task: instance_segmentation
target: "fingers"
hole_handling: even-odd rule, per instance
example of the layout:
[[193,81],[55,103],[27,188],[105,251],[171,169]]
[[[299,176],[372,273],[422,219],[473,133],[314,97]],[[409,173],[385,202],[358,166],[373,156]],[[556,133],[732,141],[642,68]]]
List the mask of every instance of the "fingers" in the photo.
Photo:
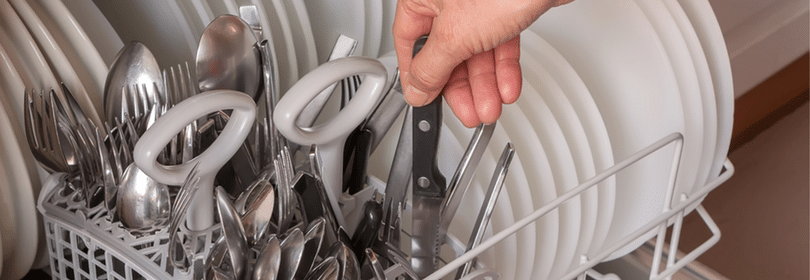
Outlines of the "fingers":
[[412,101],[414,95],[409,93],[410,86],[407,81],[407,77],[410,76],[410,67],[412,60],[413,45],[418,38],[430,32],[433,22],[433,17],[427,15],[422,11],[414,11],[412,5],[407,1],[397,1],[394,24],[393,25],[394,46],[397,54],[404,95],[409,104],[422,106],[428,102],[424,101]]
[[472,89],[472,94],[476,112],[480,121],[487,124],[495,122],[500,115],[502,102],[499,91],[494,58],[494,50],[484,52],[474,55],[466,61],[469,75],[469,82]]
[[478,125],[480,121],[476,112],[472,92],[468,75],[468,69],[466,63],[463,62],[455,68],[449,80],[442,93],[446,102],[456,116],[462,123],[465,127],[474,127]]
[[497,83],[500,94],[501,101],[505,104],[510,104],[516,102],[520,94],[522,86],[522,77],[520,63],[520,37],[519,35],[514,38],[499,46],[494,49],[494,54],[495,72],[497,79]]

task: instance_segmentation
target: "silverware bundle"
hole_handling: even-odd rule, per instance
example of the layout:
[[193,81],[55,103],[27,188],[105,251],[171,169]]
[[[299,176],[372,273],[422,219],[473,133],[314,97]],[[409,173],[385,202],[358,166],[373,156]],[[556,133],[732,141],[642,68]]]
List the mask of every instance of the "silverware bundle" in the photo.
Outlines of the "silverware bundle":
[[[149,49],[136,41],[125,46],[117,56],[107,78],[104,94],[106,121],[104,127],[96,127],[64,86],[65,100],[58,99],[53,92],[25,92],[26,139],[37,160],[49,173],[64,172],[89,209],[102,204],[110,221],[119,223],[137,237],[167,231],[170,236],[168,250],[170,265],[199,279],[392,279],[401,276],[417,280],[430,274],[438,268],[438,250],[493,132],[495,125],[479,125],[451,181],[447,185],[435,165],[441,119],[441,99],[426,107],[407,110],[384,194],[375,192],[371,200],[356,202],[362,214],[357,228],[349,231],[337,200],[330,192],[337,187],[350,196],[364,189],[366,181],[366,161],[405,107],[397,74],[385,87],[385,94],[348,137],[343,152],[343,174],[340,186],[330,186],[321,171],[325,169],[317,145],[298,145],[281,134],[274,123],[273,112],[280,98],[272,73],[277,70],[266,40],[258,43],[254,33],[261,33],[261,26],[253,22],[255,10],[243,6],[245,21],[235,16],[220,16],[203,33],[194,70],[186,64],[160,71]],[[154,157],[163,170],[189,170],[182,181],[160,178],[136,160],[143,155],[135,151],[142,137],[151,140],[169,124],[177,123],[171,116],[183,115],[190,104],[217,94],[226,95],[219,90],[231,90],[246,94],[256,103],[264,98],[256,115],[243,127],[233,129],[235,114],[222,108],[199,116],[167,136],[168,142]],[[514,151],[510,144],[504,149],[467,251],[480,242]],[[232,135],[234,130],[250,130],[240,142],[225,144],[236,147],[223,166],[206,173],[203,153],[225,135]],[[203,259],[190,248],[193,241],[178,232],[184,222],[188,228],[218,226],[223,233]],[[413,218],[411,257],[401,251],[400,233],[407,188],[413,181]],[[335,83],[320,92],[296,121],[300,127],[312,127],[335,87]],[[363,76],[353,75],[341,80],[341,107],[349,107],[355,92],[362,89]],[[357,41],[341,35],[328,60],[336,62],[352,53]],[[215,206],[214,224],[205,223],[206,208],[199,205]],[[228,34],[230,40],[220,41],[218,33],[235,31],[240,34]],[[465,277],[473,263],[458,271],[457,278]],[[217,187],[209,194],[206,185],[212,183]]]

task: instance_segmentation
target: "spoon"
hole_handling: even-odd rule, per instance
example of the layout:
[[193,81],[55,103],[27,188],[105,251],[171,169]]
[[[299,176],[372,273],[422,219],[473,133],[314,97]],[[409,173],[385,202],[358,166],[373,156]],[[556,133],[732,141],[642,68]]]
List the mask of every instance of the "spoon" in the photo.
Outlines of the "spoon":
[[293,228],[286,238],[281,243],[281,257],[280,268],[277,279],[283,280],[294,279],[293,278],[298,267],[304,251],[304,236],[302,231],[297,228]]
[[238,215],[232,205],[226,191],[219,185],[216,189],[216,198],[219,217],[222,224],[222,228],[228,250],[228,254],[231,261],[231,266],[236,279],[242,279],[245,270],[246,260],[246,255],[248,248],[247,240],[245,236],[245,230]]
[[281,257],[282,252],[278,238],[274,235],[269,237],[267,243],[259,255],[256,261],[256,264],[253,270],[252,277],[253,280],[275,280],[280,267]]
[[259,51],[256,47],[257,39],[251,28],[241,18],[231,15],[223,15],[214,19],[204,30],[199,41],[196,58],[196,72],[198,84],[201,92],[217,89],[229,89],[244,92],[256,102],[260,96],[259,91],[261,79],[261,59]]
[[242,222],[245,226],[245,235],[249,244],[256,244],[262,237],[266,231],[267,225],[270,221],[270,218],[273,214],[273,207],[275,207],[275,192],[271,183],[264,180],[259,180],[256,184],[254,189],[244,193],[249,193],[247,205],[245,207],[245,213],[242,217]]
[[302,258],[298,268],[295,274],[295,279],[303,279],[313,266],[316,257],[319,253],[323,243],[323,238],[325,233],[326,223],[325,219],[322,217],[311,222],[307,228],[304,240],[304,249]]
[[359,279],[360,275],[360,267],[359,262],[357,258],[352,251],[347,245],[342,242],[335,242],[330,249],[328,255],[329,256],[335,257],[339,265],[338,279]]
[[204,280],[211,280],[215,277],[214,267],[219,267],[224,259],[227,252],[227,245],[225,240],[225,236],[220,236],[212,246],[207,257],[205,261],[205,270],[204,268],[205,275]]
[[307,280],[336,280],[340,279],[338,273],[339,269],[339,265],[336,259],[330,256],[325,259],[317,266],[311,271],[307,275],[304,279]]
[[117,214],[122,224],[132,232],[146,234],[162,228],[168,224],[170,216],[170,194],[167,186],[156,181],[142,171],[133,163],[128,166],[124,172],[117,193],[117,203],[116,201]]
[[125,114],[133,116],[134,107],[127,106],[123,106],[128,100],[126,89],[131,85],[138,84],[155,85],[153,86],[147,86],[145,91],[138,93],[145,95],[146,99],[152,104],[163,104],[162,94],[157,90],[165,88],[159,66],[153,54],[146,46],[139,42],[133,41],[124,46],[117,55],[109,70],[105,84],[103,94],[106,121],[111,124],[115,123],[115,117],[123,121]]

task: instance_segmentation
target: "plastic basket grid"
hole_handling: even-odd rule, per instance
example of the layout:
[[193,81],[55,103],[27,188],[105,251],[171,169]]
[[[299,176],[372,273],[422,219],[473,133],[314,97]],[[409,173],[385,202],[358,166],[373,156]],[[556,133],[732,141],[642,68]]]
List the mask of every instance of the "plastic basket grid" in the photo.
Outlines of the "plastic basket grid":
[[[85,207],[83,199],[67,184],[65,174],[53,174],[47,181],[41,197],[38,208],[43,215],[50,261],[52,279],[102,279],[119,280],[142,279],[191,279],[193,267],[186,271],[179,271],[168,263],[168,248],[169,238],[168,227],[153,234],[141,236],[134,235],[124,228],[120,222],[110,222],[105,208],[101,205],[89,209]],[[216,225],[204,231],[193,232],[181,226],[179,235],[183,243],[195,253],[195,258],[206,256],[210,247],[219,236],[219,226]]]

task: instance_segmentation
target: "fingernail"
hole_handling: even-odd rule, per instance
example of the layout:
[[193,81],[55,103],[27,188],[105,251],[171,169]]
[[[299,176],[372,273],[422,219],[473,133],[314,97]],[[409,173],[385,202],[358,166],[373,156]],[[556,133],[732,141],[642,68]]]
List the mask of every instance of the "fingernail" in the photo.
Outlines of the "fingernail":
[[424,92],[412,86],[408,86],[406,90],[405,97],[407,103],[413,106],[417,106],[417,107],[426,105],[428,101],[428,95]]

